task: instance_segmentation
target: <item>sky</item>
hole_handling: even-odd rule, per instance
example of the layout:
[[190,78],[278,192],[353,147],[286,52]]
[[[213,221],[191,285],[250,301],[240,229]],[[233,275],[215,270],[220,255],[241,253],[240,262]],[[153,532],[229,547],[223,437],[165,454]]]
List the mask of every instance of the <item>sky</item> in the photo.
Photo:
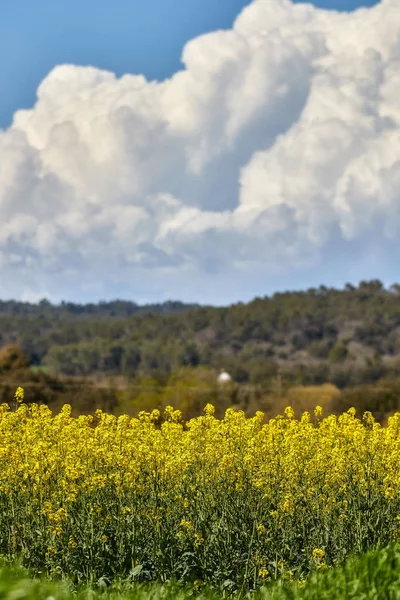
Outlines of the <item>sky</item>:
[[0,297],[4,299],[91,302],[121,298],[143,303],[173,299],[221,306],[288,289],[305,289],[323,284],[336,287],[377,277],[387,285],[399,281],[398,264],[400,245],[400,3],[396,0],[318,0],[313,5],[285,0],[146,0],[84,1],[72,0],[0,0]]

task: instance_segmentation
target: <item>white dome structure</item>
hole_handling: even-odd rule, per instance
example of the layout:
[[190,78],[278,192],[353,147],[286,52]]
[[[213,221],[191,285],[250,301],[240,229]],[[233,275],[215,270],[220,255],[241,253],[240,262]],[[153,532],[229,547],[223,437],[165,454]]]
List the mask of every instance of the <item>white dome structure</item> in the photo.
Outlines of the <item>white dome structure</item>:
[[217,379],[218,383],[227,383],[232,381],[230,374],[223,370],[222,369]]

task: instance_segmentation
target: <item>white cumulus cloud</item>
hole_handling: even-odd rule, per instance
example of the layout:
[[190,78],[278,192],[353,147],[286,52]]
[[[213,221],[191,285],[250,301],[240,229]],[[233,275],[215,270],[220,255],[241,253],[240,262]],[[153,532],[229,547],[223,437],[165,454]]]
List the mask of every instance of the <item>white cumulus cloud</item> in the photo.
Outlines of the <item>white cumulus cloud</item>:
[[137,300],[175,298],[205,302],[227,302],[266,292],[272,281],[297,284],[302,275],[306,284],[326,283],[333,279],[364,278],[372,269],[381,268],[383,276],[390,276],[389,263],[400,249],[400,3],[396,0],[384,0],[374,7],[349,13],[320,10],[308,4],[294,4],[289,0],[254,0],[238,17],[231,30],[207,33],[186,43],[182,55],[183,69],[162,82],[148,81],[141,75],[125,74],[122,78],[93,67],[58,65],[40,84],[33,109],[16,111],[11,128],[0,132],[0,270],[2,295],[35,299],[43,288],[53,300],[118,296]]

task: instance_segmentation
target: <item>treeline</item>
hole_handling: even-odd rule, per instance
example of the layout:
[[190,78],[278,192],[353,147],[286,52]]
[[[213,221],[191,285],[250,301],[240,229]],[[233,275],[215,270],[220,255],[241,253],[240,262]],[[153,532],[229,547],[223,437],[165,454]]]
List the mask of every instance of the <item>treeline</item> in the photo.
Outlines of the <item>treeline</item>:
[[305,291],[277,293],[270,297],[258,298],[246,304],[240,303],[227,307],[192,307],[172,302],[152,307],[139,307],[133,303],[121,301],[84,305],[65,303],[55,307],[44,299],[37,305],[12,301],[0,303],[0,347],[12,343],[17,344],[28,357],[31,365],[46,366],[55,374],[84,377],[99,375],[103,377],[122,376],[128,378],[151,377],[162,383],[176,370],[183,367],[203,367],[218,370],[227,369],[235,382],[267,387],[279,373],[292,384],[317,385],[328,382],[340,388],[375,382],[385,377],[394,379],[400,375],[400,285],[396,284],[387,290],[379,280],[361,281],[357,287],[347,283],[343,291],[323,286]]
[[183,311],[199,307],[199,304],[187,304],[177,301],[167,301],[163,303],[150,304],[141,306],[134,302],[130,301],[117,300],[111,301],[101,301],[97,304],[91,303],[83,304],[63,301],[58,305],[53,305],[46,299],[44,298],[37,303],[23,302],[12,300],[0,300],[0,315],[11,316],[35,316],[39,315],[43,316],[60,318],[64,317],[81,315],[87,317],[95,317],[99,319],[110,317],[127,317],[132,315],[153,314],[160,314],[179,313]]

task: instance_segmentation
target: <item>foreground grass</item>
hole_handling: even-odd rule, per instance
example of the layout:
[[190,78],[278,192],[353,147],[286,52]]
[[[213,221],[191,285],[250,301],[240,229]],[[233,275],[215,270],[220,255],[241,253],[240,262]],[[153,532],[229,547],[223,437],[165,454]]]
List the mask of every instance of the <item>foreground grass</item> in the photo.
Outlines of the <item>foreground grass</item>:
[[55,582],[45,579],[32,579],[27,570],[19,566],[3,566],[0,570],[0,600],[65,600],[73,598],[77,600],[187,600],[191,598],[198,600],[219,600],[223,598],[262,600],[393,600],[400,598],[400,544],[391,544],[385,548],[348,559],[343,566],[323,572],[313,572],[302,585],[297,583],[279,582],[252,593],[225,595],[209,588],[198,591],[172,583],[158,584],[154,583],[140,584],[128,580],[115,582],[108,588],[105,581],[101,580],[91,587],[85,586],[76,587],[69,581]]

